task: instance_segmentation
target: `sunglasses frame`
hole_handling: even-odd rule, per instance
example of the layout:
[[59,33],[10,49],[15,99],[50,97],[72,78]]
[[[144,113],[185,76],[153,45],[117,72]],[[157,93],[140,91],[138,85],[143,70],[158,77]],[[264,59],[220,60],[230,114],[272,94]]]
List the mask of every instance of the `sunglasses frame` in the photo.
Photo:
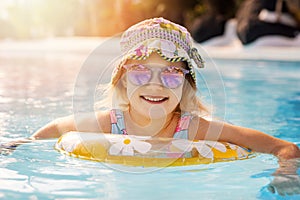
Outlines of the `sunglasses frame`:
[[[173,66],[172,65],[168,66],[168,65],[161,68],[160,67],[159,77],[164,87],[171,89],[174,89],[179,87],[183,82],[183,81],[175,87],[170,87],[165,83],[161,74],[163,71],[165,69],[169,67],[174,67],[175,68],[181,70],[181,71],[183,74],[182,79],[184,79],[185,75],[189,73],[190,73],[190,71],[181,67]],[[149,83],[153,76],[153,72],[154,72],[152,67],[150,66],[161,65],[159,64],[126,64],[128,65],[123,65],[123,69],[124,67],[127,71],[129,70],[134,66],[142,66],[150,70],[151,72],[151,76],[147,83],[142,84],[138,84],[134,83],[135,82],[129,79],[130,80],[132,84],[139,86],[145,85]]]

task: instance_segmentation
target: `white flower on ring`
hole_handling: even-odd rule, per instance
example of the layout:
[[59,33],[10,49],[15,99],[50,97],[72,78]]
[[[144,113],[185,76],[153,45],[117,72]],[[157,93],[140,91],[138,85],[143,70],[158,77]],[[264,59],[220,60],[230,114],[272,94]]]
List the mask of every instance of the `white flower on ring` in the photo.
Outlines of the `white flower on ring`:
[[249,153],[250,152],[245,149],[245,148],[229,143],[228,144],[231,149],[236,151],[239,158],[246,157],[247,157]]
[[77,132],[71,133],[71,132],[67,134],[62,138],[61,138],[57,144],[56,144],[59,149],[62,149],[69,153],[72,153],[82,141]]
[[135,150],[140,153],[144,154],[148,152],[151,148],[152,146],[149,142],[140,141],[145,139],[145,137],[136,137],[130,136],[132,137],[126,136],[122,136],[118,135],[118,137],[109,137],[108,139],[112,144],[109,150],[109,154],[112,155],[119,155],[121,151],[121,155],[133,156],[134,154],[134,150]]
[[193,148],[196,148],[200,155],[206,158],[210,158],[213,159],[214,155],[212,149],[213,148],[214,148],[222,152],[226,152],[226,148],[225,145],[219,142],[213,141],[197,140],[193,141],[185,140],[176,140],[172,141],[172,143],[173,145],[183,151],[188,152],[192,151]]

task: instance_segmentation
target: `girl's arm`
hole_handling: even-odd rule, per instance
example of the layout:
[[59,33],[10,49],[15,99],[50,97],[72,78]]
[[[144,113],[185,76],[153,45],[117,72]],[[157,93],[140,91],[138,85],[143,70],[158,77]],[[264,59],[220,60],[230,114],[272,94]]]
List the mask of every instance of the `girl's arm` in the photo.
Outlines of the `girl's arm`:
[[8,154],[15,150],[19,145],[30,142],[34,140],[43,139],[56,138],[60,137],[64,133],[72,131],[91,132],[95,132],[110,133],[110,118],[108,112],[99,112],[97,113],[93,113],[79,114],[75,116],[73,115],[56,119],[49,123],[44,126],[38,130],[31,136],[27,138],[20,139],[3,144],[0,144],[0,154]]
[[5,155],[9,154],[15,150],[19,145],[26,143],[28,143],[34,140],[41,139],[56,138],[60,137],[63,133],[76,130],[76,127],[74,122],[74,118],[73,116],[69,116],[67,117],[59,118],[49,123],[37,131],[31,136],[28,138],[24,138],[12,141],[7,143],[1,144],[0,145],[0,154],[4,154]]
[[59,137],[64,133],[71,131],[76,131],[77,129],[75,123],[73,114],[69,116],[56,119],[49,123],[44,126],[35,132],[35,133],[29,138],[33,140],[40,139],[57,138]]
[[232,125],[228,124],[225,124],[223,129],[221,135],[220,139],[243,146],[247,147],[257,152],[266,153],[272,154],[276,156],[281,160],[291,159],[296,158],[300,158],[300,151],[298,147],[294,144],[290,142],[282,140],[256,130],[251,129]]
[[94,113],[86,113],[82,114],[72,115],[65,117],[59,118],[51,122],[40,129],[33,134],[30,138],[33,139],[38,139],[57,138],[61,136],[63,134],[67,132],[74,131],[88,132],[109,133],[110,131],[110,117],[109,112],[98,112]]
[[273,154],[279,158],[285,160],[285,159],[300,158],[300,151],[298,147],[294,144],[290,142],[282,140],[256,130],[251,129],[243,127],[237,126],[222,122],[218,121],[209,121],[204,119],[200,119],[196,139],[216,140],[229,142],[235,144],[249,148],[256,152]]

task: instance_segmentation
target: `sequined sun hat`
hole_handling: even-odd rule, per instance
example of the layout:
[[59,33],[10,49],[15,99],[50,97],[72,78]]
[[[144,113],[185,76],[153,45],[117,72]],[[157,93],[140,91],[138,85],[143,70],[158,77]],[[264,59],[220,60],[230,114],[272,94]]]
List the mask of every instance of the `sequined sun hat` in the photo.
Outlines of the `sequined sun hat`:
[[154,52],[158,53],[162,58],[170,62],[177,62],[184,61],[188,63],[189,73],[192,77],[194,83],[196,84],[196,80],[194,66],[200,68],[204,68],[204,62],[197,50],[193,45],[193,40],[190,34],[187,29],[181,26],[163,18],[152,18],[154,19],[149,19],[136,24],[131,27],[124,32],[121,38],[120,47],[121,45],[122,58],[120,63],[115,69],[113,73],[113,80],[121,70],[122,65],[129,59],[138,60],[143,60],[147,58]]

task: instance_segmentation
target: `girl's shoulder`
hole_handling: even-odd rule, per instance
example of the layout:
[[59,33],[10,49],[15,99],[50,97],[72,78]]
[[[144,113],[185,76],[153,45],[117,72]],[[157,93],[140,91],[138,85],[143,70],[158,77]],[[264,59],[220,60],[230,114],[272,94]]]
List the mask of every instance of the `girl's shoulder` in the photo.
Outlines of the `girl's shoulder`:
[[[216,137],[222,132],[222,128],[227,124],[226,122],[218,119],[215,119],[209,116],[200,116],[194,115],[190,123],[189,132],[189,139],[203,140],[206,139],[215,140]],[[212,133],[213,131],[213,135]]]
[[110,133],[111,131],[111,122],[110,111],[96,111],[95,113],[95,117],[96,116],[99,128],[102,131],[100,132],[106,133]]
[[110,119],[109,110],[108,112],[104,111],[94,111],[96,112],[81,113],[75,114],[73,115],[76,128],[77,131],[88,132],[95,132],[106,133],[110,133]]

